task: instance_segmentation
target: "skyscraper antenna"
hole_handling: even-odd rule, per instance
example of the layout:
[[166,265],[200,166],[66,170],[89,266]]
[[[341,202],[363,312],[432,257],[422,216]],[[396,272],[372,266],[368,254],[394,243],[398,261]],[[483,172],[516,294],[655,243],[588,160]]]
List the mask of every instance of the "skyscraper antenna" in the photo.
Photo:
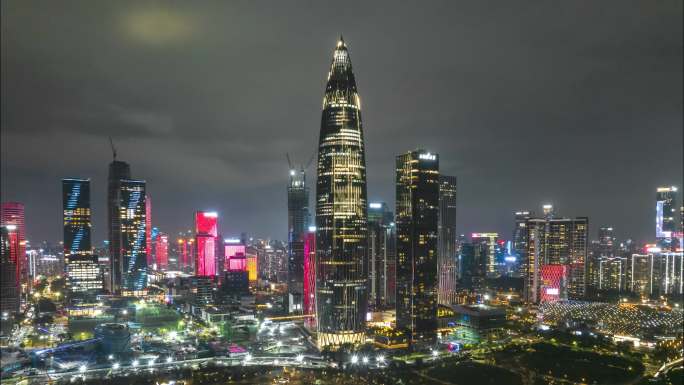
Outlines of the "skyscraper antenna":
[[109,137],[109,140],[113,155],[113,160],[116,160],[117,153],[112,139],[110,135]]

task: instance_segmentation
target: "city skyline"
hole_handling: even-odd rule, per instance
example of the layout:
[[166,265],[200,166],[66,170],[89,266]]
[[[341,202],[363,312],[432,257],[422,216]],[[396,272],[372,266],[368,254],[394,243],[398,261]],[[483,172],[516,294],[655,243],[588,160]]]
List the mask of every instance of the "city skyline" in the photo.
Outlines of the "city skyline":
[[[600,7],[583,12],[568,3],[550,14],[566,28],[546,28],[546,36],[539,36],[533,27],[519,29],[511,36],[501,36],[490,29],[495,22],[508,27],[513,19],[548,24],[530,9],[514,9],[515,17],[472,5],[446,5],[423,11],[456,15],[453,20],[433,16],[434,30],[419,24],[403,27],[387,16],[378,19],[387,31],[374,32],[368,19],[346,22],[343,11],[328,24],[312,23],[317,33],[304,36],[274,21],[270,29],[283,34],[258,34],[246,24],[239,27],[249,33],[209,30],[199,22],[222,15],[230,20],[231,5],[216,9],[206,6],[189,12],[180,4],[163,7],[110,3],[111,14],[84,6],[74,12],[102,22],[107,37],[74,35],[60,27],[70,22],[70,14],[53,8],[50,23],[38,24],[42,19],[13,4],[3,4],[2,199],[26,204],[27,237],[31,242],[61,240],[59,180],[70,177],[91,178],[94,246],[106,238],[106,199],[107,165],[111,160],[107,136],[112,136],[119,152],[117,159],[129,163],[136,178],[144,179],[155,201],[154,226],[171,235],[192,228],[192,215],[196,210],[219,211],[226,235],[244,232],[262,238],[287,239],[286,204],[281,190],[289,175],[285,151],[302,161],[312,155],[320,105],[317,95],[325,79],[318,69],[326,65],[327,49],[341,33],[348,37],[363,84],[369,201],[383,201],[393,207],[393,155],[420,147],[441,154],[441,171],[459,177],[458,233],[497,232],[507,239],[513,231],[512,213],[523,209],[539,212],[542,203],[551,203],[568,217],[590,216],[589,238],[595,239],[599,226],[614,226],[617,238],[632,237],[642,242],[652,239],[653,189],[670,184],[682,188],[681,107],[681,24],[671,16],[681,14],[681,4],[649,4],[645,13],[635,7],[617,7],[615,17],[604,21]],[[218,60],[197,79],[199,67],[177,50],[189,41],[196,45],[194,56]],[[149,21],[168,16],[177,29],[141,30],[139,17]],[[178,71],[147,71],[161,59],[178,60]],[[570,81],[596,82],[597,96],[570,87]],[[244,58],[213,56],[227,47],[239,50],[244,45],[253,49],[244,51]],[[41,35],[61,40],[58,52],[37,40]],[[582,19],[584,30],[574,31],[569,16],[561,16],[562,10]],[[554,155],[562,147],[578,155],[572,163]],[[77,42],[89,47],[71,60],[65,56]],[[436,30],[449,38],[449,50],[434,42]],[[248,105],[258,95],[267,98],[257,104],[263,113],[256,115]],[[481,46],[456,33],[465,25]],[[314,7],[311,14],[298,16],[306,23],[325,10]],[[80,153],[73,159],[61,158],[59,148]],[[504,68],[495,59],[504,54],[513,61]],[[269,62],[276,57],[287,57],[276,70]],[[406,16],[413,10],[402,6],[393,11]],[[672,139],[664,142],[647,140],[653,135]],[[120,67],[114,78],[108,59]],[[66,92],[61,84],[68,82],[77,92]],[[190,96],[207,103],[201,107],[191,103]],[[538,63],[525,62],[521,57],[537,57]],[[543,173],[559,166],[564,173]],[[621,71],[607,73],[618,61]],[[248,79],[240,82],[235,73],[244,73]],[[485,14],[491,23],[476,23]],[[553,44],[553,38],[568,42],[560,46]],[[285,117],[295,113],[297,124]],[[567,53],[571,64],[560,63]],[[619,34],[603,36],[611,28]],[[38,75],[28,79],[28,68]],[[638,28],[628,21],[639,19]],[[115,59],[130,53],[131,59]]]

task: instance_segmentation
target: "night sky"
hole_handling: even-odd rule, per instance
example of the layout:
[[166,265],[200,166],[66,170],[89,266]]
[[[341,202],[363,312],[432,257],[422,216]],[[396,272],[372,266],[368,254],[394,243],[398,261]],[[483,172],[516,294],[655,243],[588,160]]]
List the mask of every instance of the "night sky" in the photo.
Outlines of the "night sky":
[[[589,216],[593,239],[599,225],[614,225],[617,235],[647,241],[654,237],[655,189],[659,184],[683,187],[682,0],[662,1],[412,2],[293,2],[289,1],[153,2],[2,1],[2,199],[25,202],[28,240],[61,240],[61,177],[91,177],[94,237],[98,245],[105,238],[106,168],[112,157],[107,136],[113,136],[120,158],[131,165],[133,177],[147,180],[153,204],[153,225],[172,234],[192,226],[192,212],[203,209],[219,211],[223,235],[247,233],[261,237],[286,238],[287,151],[297,163],[306,163],[317,149],[323,91],[333,49],[340,33],[348,44],[362,101],[370,200],[394,203],[394,160],[397,153],[421,147],[440,154],[440,172],[459,177],[458,232],[495,231],[510,239],[515,209],[541,210],[542,203],[553,203],[562,216]],[[315,163],[308,178],[314,196]]]

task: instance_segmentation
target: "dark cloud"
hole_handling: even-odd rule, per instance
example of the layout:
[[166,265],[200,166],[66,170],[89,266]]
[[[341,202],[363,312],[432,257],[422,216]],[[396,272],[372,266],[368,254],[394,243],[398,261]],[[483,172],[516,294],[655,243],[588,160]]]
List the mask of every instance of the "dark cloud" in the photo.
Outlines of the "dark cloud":
[[588,215],[593,225],[613,224],[619,235],[648,240],[652,235],[655,186],[665,184],[682,185],[682,2],[673,0],[654,2],[613,1],[591,2],[426,2],[407,4],[392,2],[88,2],[4,1],[2,10],[2,199],[26,202],[29,239],[60,239],[60,178],[68,176],[92,177],[96,239],[103,239],[106,172],[111,157],[107,136],[115,138],[120,158],[130,163],[135,178],[147,179],[153,202],[153,223],[171,233],[190,226],[194,209],[218,209],[226,235],[244,231],[261,236],[286,237],[286,151],[299,162],[306,162],[317,147],[324,82],[335,40],[342,32],[350,48],[362,100],[369,180],[369,197],[394,203],[394,155],[420,146],[440,153],[442,173],[459,176],[459,231],[498,231],[509,236],[513,209],[540,209],[541,202],[553,202],[564,216]]

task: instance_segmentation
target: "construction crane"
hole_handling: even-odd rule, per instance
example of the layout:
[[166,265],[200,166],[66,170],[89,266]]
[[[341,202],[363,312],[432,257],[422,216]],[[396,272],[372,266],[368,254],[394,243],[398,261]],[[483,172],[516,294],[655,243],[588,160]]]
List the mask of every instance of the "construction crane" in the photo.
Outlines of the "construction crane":
[[115,147],[111,136],[108,136],[113,155],[113,159],[115,162],[117,154],[116,149]]

